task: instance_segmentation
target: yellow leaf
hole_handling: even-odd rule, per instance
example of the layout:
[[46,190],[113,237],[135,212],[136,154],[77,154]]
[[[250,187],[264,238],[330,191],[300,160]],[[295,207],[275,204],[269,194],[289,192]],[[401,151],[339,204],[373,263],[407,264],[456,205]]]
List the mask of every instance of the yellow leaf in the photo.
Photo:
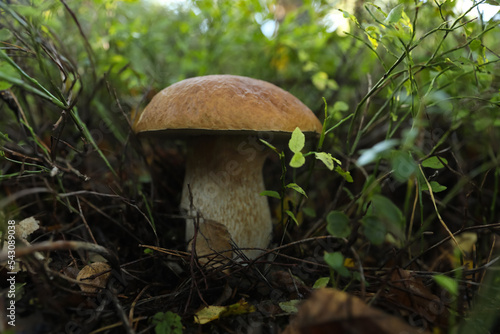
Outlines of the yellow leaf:
[[256,310],[254,306],[249,304],[244,300],[240,300],[240,301],[234,304],[227,306],[209,306],[202,309],[196,313],[194,318],[194,322],[200,324],[204,324],[221,318],[230,316],[255,312]]
[[220,315],[226,308],[225,306],[209,306],[202,309],[195,314],[194,322],[200,324],[205,324],[214,320],[215,320],[219,319]]

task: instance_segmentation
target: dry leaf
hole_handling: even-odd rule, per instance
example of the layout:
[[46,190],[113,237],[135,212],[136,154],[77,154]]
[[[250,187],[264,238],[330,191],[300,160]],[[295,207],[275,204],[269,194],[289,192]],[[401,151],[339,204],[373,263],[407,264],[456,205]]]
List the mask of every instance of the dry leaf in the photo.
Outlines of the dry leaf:
[[410,326],[401,319],[374,308],[367,305],[360,299],[338,290],[328,288],[324,288],[315,291],[308,300],[301,305],[297,314],[292,320],[290,324],[282,334],[316,334],[331,333],[354,334],[360,333],[381,334],[398,334],[402,333],[411,334],[423,333],[418,328],[414,328]]
[[106,263],[104,262],[97,262],[90,264],[81,269],[76,278],[79,281],[83,282],[88,284],[79,283],[79,286],[83,292],[90,293],[96,293],[101,289],[106,287],[107,282],[111,274],[112,273],[108,271],[112,268]]
[[[228,263],[232,257],[231,237],[225,225],[212,220],[206,220],[199,224],[195,248],[199,263],[214,268],[222,266]],[[193,241],[188,244],[188,249],[191,250]]]
[[249,304],[244,300],[240,300],[239,302],[228,306],[209,306],[202,309],[195,314],[194,322],[200,324],[204,324],[221,318],[230,316],[255,312],[256,310],[254,306]]

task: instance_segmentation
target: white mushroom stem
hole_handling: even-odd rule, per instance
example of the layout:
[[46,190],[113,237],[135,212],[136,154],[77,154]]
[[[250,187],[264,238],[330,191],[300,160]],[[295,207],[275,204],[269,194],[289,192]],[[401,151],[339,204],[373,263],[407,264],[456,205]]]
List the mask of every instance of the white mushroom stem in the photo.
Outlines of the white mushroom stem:
[[[202,218],[216,221],[226,226],[234,242],[238,248],[266,248],[270,242],[272,230],[272,221],[267,198],[258,194],[265,190],[263,179],[262,169],[267,153],[258,143],[256,137],[229,135],[221,136],[213,135],[192,138],[188,145],[189,150],[187,158],[186,174],[182,193],[181,208],[187,212],[188,216],[195,217],[199,214]],[[194,234],[194,219],[186,219],[186,239],[190,240]],[[262,252],[257,250],[245,250],[244,254],[251,259],[256,257]],[[192,195],[192,210],[188,185]]]

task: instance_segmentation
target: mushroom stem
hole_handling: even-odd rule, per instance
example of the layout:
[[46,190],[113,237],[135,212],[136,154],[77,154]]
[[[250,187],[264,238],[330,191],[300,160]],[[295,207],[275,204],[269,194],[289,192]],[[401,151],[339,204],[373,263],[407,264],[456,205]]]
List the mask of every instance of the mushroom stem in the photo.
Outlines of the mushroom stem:
[[[267,198],[258,194],[265,190],[263,179],[262,168],[268,152],[258,142],[255,137],[231,135],[219,136],[194,136],[189,146],[186,170],[181,202],[181,209],[186,211],[190,217],[200,216],[204,219],[214,220],[226,226],[237,248],[266,248],[270,242],[272,230],[272,221]],[[189,217],[186,221],[186,239],[190,240],[194,234],[194,219]],[[243,253],[249,258],[255,258],[262,252],[258,250],[244,250]],[[192,195],[192,207],[190,200],[189,188]]]

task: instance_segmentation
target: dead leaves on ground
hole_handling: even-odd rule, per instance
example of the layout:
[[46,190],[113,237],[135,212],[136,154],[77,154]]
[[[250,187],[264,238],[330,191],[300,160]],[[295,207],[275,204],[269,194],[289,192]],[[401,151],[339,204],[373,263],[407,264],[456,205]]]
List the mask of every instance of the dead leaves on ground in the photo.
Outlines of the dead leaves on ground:
[[393,334],[406,333],[411,334],[424,333],[418,328],[412,327],[399,318],[384,312],[368,305],[360,299],[347,293],[334,289],[328,288],[324,288],[316,291],[300,306],[297,314],[292,320],[289,325],[282,334],[299,334],[306,333],[310,334],[337,333],[351,334],[360,333],[385,334]]

